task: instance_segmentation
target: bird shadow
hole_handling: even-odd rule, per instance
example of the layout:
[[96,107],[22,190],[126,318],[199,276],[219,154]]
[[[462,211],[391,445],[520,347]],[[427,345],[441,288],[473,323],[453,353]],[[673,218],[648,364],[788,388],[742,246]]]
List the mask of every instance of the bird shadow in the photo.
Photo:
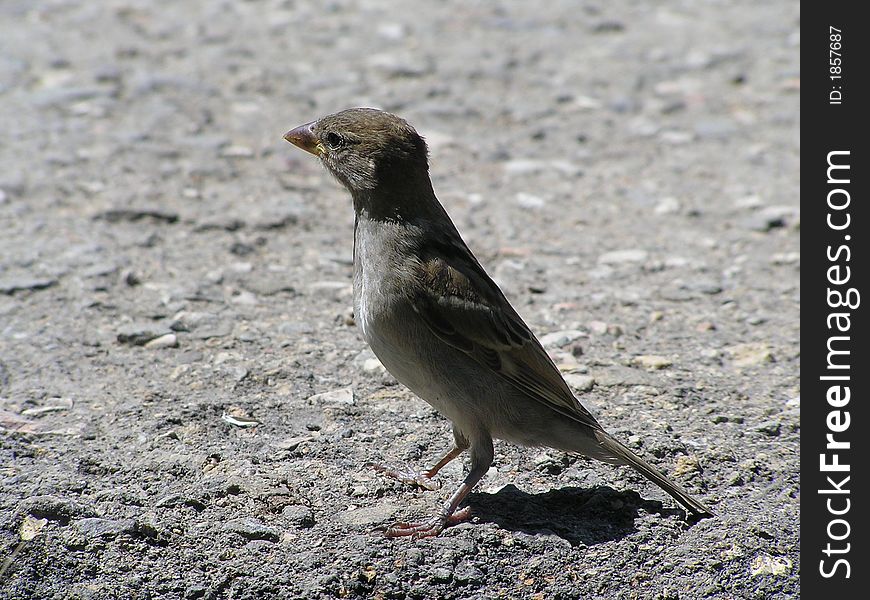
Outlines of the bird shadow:
[[618,491],[606,486],[591,488],[566,487],[541,493],[526,493],[510,483],[495,493],[475,492],[470,495],[469,502],[475,517],[483,522],[491,522],[506,530],[523,532],[532,535],[555,535],[567,541],[573,546],[588,546],[621,539],[636,531],[634,524],[639,509],[668,516],[686,516],[682,509],[664,508],[661,502],[642,499],[636,491]]

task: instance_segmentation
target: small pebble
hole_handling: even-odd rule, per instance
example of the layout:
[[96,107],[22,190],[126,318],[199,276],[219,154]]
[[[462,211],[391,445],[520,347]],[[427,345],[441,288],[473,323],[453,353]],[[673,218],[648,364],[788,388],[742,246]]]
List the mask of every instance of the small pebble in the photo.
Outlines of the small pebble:
[[113,520],[93,517],[80,519],[71,524],[73,528],[86,538],[113,538],[123,534],[134,535],[137,531],[137,525],[135,520],[131,519]]
[[254,151],[246,146],[236,145],[231,145],[221,150],[220,155],[225,158],[250,158],[254,156]]
[[588,392],[595,386],[595,380],[592,376],[570,373],[564,375],[564,378],[571,388],[578,392]]
[[117,332],[117,341],[123,344],[137,346],[143,346],[154,339],[164,336],[168,333],[167,328],[159,324],[147,322],[135,323],[125,325],[119,328]]
[[637,263],[646,261],[648,257],[648,252],[641,249],[628,249],[624,250],[618,250],[605,253],[599,256],[598,262],[604,264],[618,264]]
[[767,435],[771,437],[776,437],[780,435],[781,429],[781,422],[771,420],[760,423],[756,428],[756,430]]
[[264,540],[272,542],[277,542],[279,538],[279,531],[266,525],[258,520],[250,517],[243,517],[228,521],[222,526],[222,530],[236,533],[249,540]]
[[776,253],[771,256],[770,260],[772,264],[779,265],[800,264],[800,252],[787,252],[785,253]]
[[734,366],[742,368],[757,366],[774,361],[774,357],[770,346],[764,343],[744,343],[725,348],[732,358]]
[[57,284],[57,280],[50,278],[42,278],[22,277],[20,278],[10,278],[0,280],[0,294],[4,294],[11,295],[19,291],[31,291],[49,288]]
[[466,563],[460,563],[455,569],[453,573],[453,578],[457,583],[464,584],[474,584],[482,582],[485,578],[484,574],[480,569],[473,565]]
[[534,209],[542,207],[545,205],[545,201],[542,197],[522,192],[516,193],[516,201],[519,206],[529,209]]
[[654,213],[660,215],[668,215],[678,213],[681,208],[680,201],[672,197],[668,197],[660,200],[654,209]]
[[178,341],[177,336],[173,333],[168,333],[153,339],[152,339],[144,344],[144,347],[149,349],[168,348],[173,348],[178,346]]
[[687,475],[695,472],[700,471],[700,465],[697,458],[689,456],[678,456],[675,467],[672,472],[672,475],[676,478],[682,478]]
[[33,496],[21,501],[18,508],[20,512],[31,515],[37,518],[46,518],[51,521],[59,521],[64,522],[76,517],[95,517],[95,511],[88,505],[64,497],[49,495]]
[[766,553],[761,553],[753,559],[750,565],[750,572],[752,576],[768,575],[781,577],[789,574],[793,566],[792,561],[786,557],[776,557]]
[[667,368],[673,364],[671,360],[665,357],[654,355],[642,355],[634,357],[632,361],[633,364],[648,370],[659,370]]
[[297,527],[307,528],[313,526],[315,523],[314,515],[312,511],[309,507],[302,505],[287,505],[282,510],[282,516],[291,524]]
[[585,332],[578,330],[563,330],[561,331],[551,332],[540,337],[539,340],[545,348],[561,348],[576,340],[588,336]]
[[453,574],[450,570],[445,568],[440,567],[432,570],[431,575],[431,579],[433,583],[446,583],[451,581]]
[[354,394],[352,388],[349,387],[313,395],[308,398],[308,403],[313,404],[354,405],[355,403]]
[[383,504],[375,506],[361,508],[357,508],[340,512],[335,516],[342,522],[348,525],[365,527],[388,522],[392,520],[394,516],[402,507],[390,504]]

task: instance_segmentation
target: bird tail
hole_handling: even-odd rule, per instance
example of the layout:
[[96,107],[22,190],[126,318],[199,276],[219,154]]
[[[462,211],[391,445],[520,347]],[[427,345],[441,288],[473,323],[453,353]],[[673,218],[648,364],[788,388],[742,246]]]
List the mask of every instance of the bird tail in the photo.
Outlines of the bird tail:
[[702,503],[694,498],[683,488],[678,484],[670,479],[653,466],[638,456],[627,447],[605,432],[600,430],[595,432],[595,436],[603,448],[609,453],[616,457],[619,461],[632,467],[641,474],[664,490],[678,502],[699,517],[703,518],[715,516],[715,513]]

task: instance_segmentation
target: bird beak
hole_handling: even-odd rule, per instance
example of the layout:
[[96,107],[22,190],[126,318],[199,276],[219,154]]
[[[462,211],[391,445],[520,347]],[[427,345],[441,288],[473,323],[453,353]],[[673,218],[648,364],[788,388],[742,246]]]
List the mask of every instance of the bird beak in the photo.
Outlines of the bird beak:
[[287,132],[284,136],[285,140],[304,150],[317,156],[321,156],[324,152],[322,145],[317,140],[313,132],[316,122],[310,122],[295,128]]

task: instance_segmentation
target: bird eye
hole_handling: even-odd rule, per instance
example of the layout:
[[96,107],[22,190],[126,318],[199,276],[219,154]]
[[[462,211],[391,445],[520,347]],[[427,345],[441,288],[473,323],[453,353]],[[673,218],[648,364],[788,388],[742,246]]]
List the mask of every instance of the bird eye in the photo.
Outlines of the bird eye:
[[341,135],[337,133],[333,132],[326,133],[326,141],[329,146],[334,149],[338,148],[342,145],[344,141]]

